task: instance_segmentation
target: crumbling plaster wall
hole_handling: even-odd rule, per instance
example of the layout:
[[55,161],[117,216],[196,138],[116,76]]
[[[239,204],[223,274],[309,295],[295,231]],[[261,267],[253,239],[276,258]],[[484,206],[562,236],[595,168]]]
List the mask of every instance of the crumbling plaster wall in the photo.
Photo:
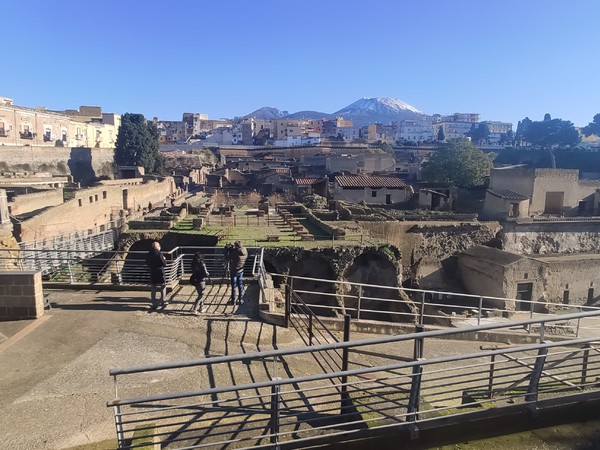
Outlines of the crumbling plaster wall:
[[600,222],[558,222],[528,223],[505,222],[499,237],[502,241],[504,250],[521,255],[540,255],[558,253],[580,253],[597,252],[600,247]]
[[[293,275],[312,278],[329,279],[333,281],[347,281],[397,287],[402,285],[402,267],[400,253],[395,247],[389,245],[380,247],[348,247],[313,249],[305,249],[298,247],[281,247],[265,248],[264,260],[279,273],[287,275]],[[294,287],[298,288],[299,282],[307,290],[323,294],[314,294],[308,301],[325,305],[340,307],[342,311],[347,307],[352,308],[356,305],[341,295],[335,296],[326,294],[348,294],[355,295],[354,288],[337,284],[303,280],[294,280]],[[395,290],[389,290],[384,297],[395,298],[401,295]]]
[[418,283],[419,287],[425,289],[439,289],[440,287],[451,286],[456,282],[443,268],[444,262],[454,255],[471,247],[488,243],[495,239],[497,232],[501,229],[498,222],[471,222],[467,223],[447,222],[410,222],[389,221],[385,222],[364,222],[360,225],[368,231],[372,237],[384,240],[399,249],[402,256],[402,264],[405,269],[404,279],[411,278]]

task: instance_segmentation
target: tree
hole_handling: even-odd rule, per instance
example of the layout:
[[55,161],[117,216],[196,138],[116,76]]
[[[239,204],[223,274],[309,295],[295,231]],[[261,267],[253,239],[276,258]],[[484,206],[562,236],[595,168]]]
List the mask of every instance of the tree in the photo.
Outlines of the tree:
[[533,122],[526,116],[523,120],[518,122],[517,128],[515,136],[515,146],[520,146],[525,144],[525,136],[528,132],[530,126]]
[[548,149],[556,147],[561,148],[576,146],[580,141],[580,137],[572,122],[559,119],[550,119],[547,113],[544,121],[532,121],[523,133],[523,139],[533,145],[538,146],[543,149]]
[[122,117],[117,137],[114,160],[116,165],[135,166],[143,166],[147,173],[158,173],[163,166],[162,158],[159,153],[158,132],[154,123],[146,121],[142,114],[125,113]]
[[500,134],[500,139],[499,141],[500,145],[511,146],[513,145],[514,138],[514,134],[512,130],[510,130],[505,133]]
[[424,181],[451,186],[460,187],[473,187],[482,186],[491,172],[493,155],[489,155],[483,152],[467,139],[460,139],[452,140],[448,143],[441,146],[423,166],[421,174]]
[[489,126],[485,123],[481,123],[477,124],[473,123],[470,130],[466,135],[471,138],[473,142],[474,142],[480,145],[485,142],[489,138],[490,134]]
[[555,148],[566,148],[573,147],[581,141],[579,133],[575,128],[572,122],[559,119],[551,119],[549,114],[546,114],[544,120],[540,122],[536,121],[532,122],[524,135],[524,139],[533,145],[537,145],[542,149],[548,151],[550,158],[552,168],[556,168],[556,163],[554,151]]
[[585,136],[589,136],[593,135],[600,136],[600,113],[598,114],[597,114],[593,117],[593,121],[588,124],[587,126],[583,127],[582,131]]
[[443,132],[443,127],[439,127],[437,135],[437,139],[439,142],[443,142],[445,139],[444,130]]

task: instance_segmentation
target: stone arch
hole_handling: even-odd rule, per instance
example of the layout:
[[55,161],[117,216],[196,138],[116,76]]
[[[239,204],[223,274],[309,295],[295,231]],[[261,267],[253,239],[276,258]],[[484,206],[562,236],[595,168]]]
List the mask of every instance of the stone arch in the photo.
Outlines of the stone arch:
[[[329,283],[316,280],[311,280],[293,279],[293,285],[294,291],[310,291],[310,293],[300,293],[298,294],[307,304],[314,305],[312,309],[317,315],[335,315],[335,310],[333,307],[338,306],[335,294],[336,290],[334,283]],[[307,255],[307,256],[294,262],[290,268],[289,275],[326,280],[336,280],[336,275],[329,261],[316,255]]]
[[[357,310],[360,296],[360,319],[380,320],[400,322],[413,321],[412,305],[407,305],[408,297],[402,294],[400,289],[391,289],[366,286],[344,285],[344,295],[343,299],[345,311],[353,317],[357,317]],[[344,271],[342,279],[349,282],[380,286],[399,287],[401,283],[401,267],[390,259],[387,255],[380,252],[364,252],[356,257]]]
[[117,248],[121,251],[129,252],[130,251],[149,251],[151,247],[151,242],[156,240],[162,244],[162,240],[166,233],[164,232],[155,232],[151,233],[141,232],[137,233],[122,233],[117,244]]

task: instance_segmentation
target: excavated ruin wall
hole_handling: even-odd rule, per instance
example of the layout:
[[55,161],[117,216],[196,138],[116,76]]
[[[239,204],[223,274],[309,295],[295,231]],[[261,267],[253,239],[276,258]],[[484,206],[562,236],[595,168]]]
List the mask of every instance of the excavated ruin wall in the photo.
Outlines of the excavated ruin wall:
[[509,222],[503,224],[503,229],[499,235],[502,241],[504,250],[521,255],[532,255],[586,253],[597,253],[600,248],[600,222],[549,222],[522,224]]
[[405,268],[404,279],[411,278],[422,289],[438,289],[444,285],[450,290],[457,282],[452,276],[453,270],[449,267],[452,263],[451,257],[471,247],[478,245],[496,245],[496,235],[501,228],[498,222],[409,222],[389,221],[385,222],[365,222],[361,224],[363,228],[368,230],[373,238],[382,239],[398,248],[402,255],[402,263]]

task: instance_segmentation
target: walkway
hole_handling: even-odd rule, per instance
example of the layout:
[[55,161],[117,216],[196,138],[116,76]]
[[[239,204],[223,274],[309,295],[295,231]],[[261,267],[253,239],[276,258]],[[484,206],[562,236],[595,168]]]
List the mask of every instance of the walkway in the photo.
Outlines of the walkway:
[[[59,449],[116,438],[112,410],[106,407],[106,402],[114,398],[114,387],[107,371],[111,368],[170,362],[213,356],[238,354],[305,345],[296,332],[267,325],[257,320],[256,286],[250,286],[247,292],[247,302],[239,308],[227,304],[228,291],[224,285],[207,287],[207,313],[198,317],[190,314],[194,294],[192,286],[182,286],[169,295],[171,302],[163,312],[149,313],[148,292],[70,291],[52,291],[49,296],[54,308],[37,321],[0,322],[0,426],[3,449]],[[242,382],[270,379],[277,370],[285,370],[285,376],[296,377],[311,373],[317,363],[311,360],[289,358],[281,369],[270,363],[232,366],[213,374],[224,382]],[[202,387],[210,385],[203,375],[190,369],[176,372],[155,372],[141,375],[126,387],[132,393],[147,394],[190,390],[190,379]],[[425,358],[432,358],[477,351],[482,343],[461,341],[438,341],[425,347]],[[373,366],[376,357],[365,354],[361,363]],[[412,349],[396,347],[388,353],[405,352],[408,357]],[[570,448],[555,446],[535,448]],[[128,392],[119,390],[121,395],[128,396]],[[353,339],[366,336],[353,334]]]
[[[250,286],[247,292],[248,301],[240,307],[228,306],[225,286],[208,290],[207,313],[197,317],[190,314],[193,287],[185,286],[173,292],[171,302],[164,312],[149,313],[148,292],[74,291],[51,291],[52,310],[36,321],[0,322],[0,427],[4,449],[26,449],[68,448],[72,446],[116,438],[112,410],[106,407],[106,402],[114,398],[114,387],[108,373],[110,368],[186,360],[209,356],[229,355],[288,347],[297,347],[305,345],[294,330],[276,329],[257,320],[256,286]],[[189,376],[176,378],[167,373],[154,373],[151,378],[138,384],[138,390],[152,394],[154,385],[173,391],[189,390]],[[237,380],[258,379],[265,373],[265,367],[243,366],[226,375]],[[434,350],[431,346],[428,356],[443,355],[458,345],[465,351],[477,349],[477,343],[453,343],[446,341]],[[288,365],[289,375],[301,376],[311,370],[309,362],[299,360]]]

